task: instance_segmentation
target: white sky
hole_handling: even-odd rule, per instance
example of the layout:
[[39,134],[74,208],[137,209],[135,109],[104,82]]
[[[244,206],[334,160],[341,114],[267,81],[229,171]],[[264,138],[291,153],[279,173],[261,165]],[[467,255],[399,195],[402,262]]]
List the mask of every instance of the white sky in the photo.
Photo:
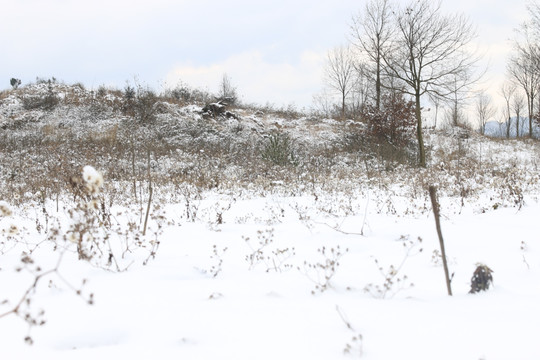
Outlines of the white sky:
[[[264,104],[269,102],[279,106],[293,103],[300,107],[310,107],[313,95],[322,89],[322,70],[327,50],[346,43],[351,19],[366,3],[361,0],[261,0],[49,0],[0,0],[3,15],[0,24],[2,51],[0,58],[0,88],[9,88],[9,78],[16,77],[28,84],[37,77],[55,77],[68,83],[81,82],[90,88],[107,85],[123,88],[127,81],[133,82],[134,78],[160,91],[164,86],[173,87],[181,80],[192,86],[215,91],[223,74],[227,73],[244,101]],[[478,28],[478,45],[490,63],[485,86],[495,96],[504,76],[506,59],[509,53],[509,41],[515,28],[526,19],[526,0],[443,0],[444,11],[466,13]]]

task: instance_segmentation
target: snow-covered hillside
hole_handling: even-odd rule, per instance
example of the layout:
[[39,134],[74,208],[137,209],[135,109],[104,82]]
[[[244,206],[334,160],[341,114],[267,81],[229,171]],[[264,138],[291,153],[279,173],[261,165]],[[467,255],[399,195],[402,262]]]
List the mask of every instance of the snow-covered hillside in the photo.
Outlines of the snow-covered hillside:
[[[411,166],[408,153],[396,153],[364,141],[361,122],[331,120],[252,108],[228,108],[229,114],[210,116],[203,111],[204,104],[157,97],[146,110],[128,107],[120,91],[94,93],[78,87],[54,83],[29,86],[0,94],[0,334],[0,357],[7,359],[92,359],[96,358],[169,359],[539,359],[540,351],[535,339],[540,330],[540,240],[534,229],[540,205],[539,201],[538,142],[531,140],[493,140],[462,129],[425,132],[430,161],[427,170]],[[442,228],[452,281],[453,296],[448,296],[433,214],[427,188],[432,184],[438,187]],[[478,263],[493,269],[493,281],[487,291],[470,295],[471,279]],[[54,96],[53,107],[38,103],[51,92]],[[37,96],[36,108],[24,98]]]

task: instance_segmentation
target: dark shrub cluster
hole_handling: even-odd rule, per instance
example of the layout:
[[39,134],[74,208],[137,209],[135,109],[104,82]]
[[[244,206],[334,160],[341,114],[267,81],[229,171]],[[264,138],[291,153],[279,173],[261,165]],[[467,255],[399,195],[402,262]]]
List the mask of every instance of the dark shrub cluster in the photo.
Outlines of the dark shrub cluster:
[[24,109],[29,110],[38,109],[49,110],[53,110],[59,103],[59,99],[57,95],[54,90],[54,81],[48,79],[47,84],[47,90],[45,94],[27,95],[22,98],[22,102]]
[[402,94],[394,92],[383,96],[380,110],[371,105],[364,106],[362,117],[367,125],[366,129],[368,140],[371,145],[375,145],[375,152],[384,159],[405,163],[410,157],[409,153],[414,137],[414,131],[416,122],[415,115],[415,108],[413,102],[405,100]]

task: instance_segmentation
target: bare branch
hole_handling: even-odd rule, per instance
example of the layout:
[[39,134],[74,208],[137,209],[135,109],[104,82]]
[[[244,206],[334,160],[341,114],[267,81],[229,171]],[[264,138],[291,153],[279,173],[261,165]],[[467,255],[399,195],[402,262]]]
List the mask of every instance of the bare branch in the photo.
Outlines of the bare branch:
[[487,122],[496,114],[496,110],[493,105],[491,97],[483,91],[477,96],[475,107],[476,113],[480,127],[480,131],[484,136]]
[[389,0],[372,0],[365,5],[364,11],[353,18],[351,28],[353,43],[360,52],[368,61],[372,66],[371,72],[375,86],[376,100],[376,108],[380,110],[382,79],[382,53],[394,34],[392,19],[392,10]]

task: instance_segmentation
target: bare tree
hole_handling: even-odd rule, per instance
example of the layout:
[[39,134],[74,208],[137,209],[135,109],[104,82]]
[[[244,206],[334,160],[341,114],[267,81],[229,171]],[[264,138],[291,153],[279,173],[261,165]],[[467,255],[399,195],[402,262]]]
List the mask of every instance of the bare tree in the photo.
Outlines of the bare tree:
[[460,102],[456,100],[452,99],[448,104],[447,108],[445,109],[444,116],[444,123],[453,126],[465,126],[468,122],[467,113],[463,110]]
[[445,16],[440,13],[441,5],[440,1],[426,0],[414,0],[407,6],[396,13],[397,35],[393,36],[391,46],[385,48],[382,54],[383,64],[383,70],[388,76],[397,78],[405,84],[404,92],[412,96],[415,102],[416,112],[419,165],[425,167],[426,161],[422,127],[421,100],[423,95],[433,93],[442,98],[448,98],[452,93],[451,88],[464,89],[471,85],[476,79],[471,76],[472,70],[478,59],[469,52],[469,43],[477,36],[469,20],[464,15],[455,15]]
[[536,34],[540,33],[540,6],[537,1],[533,1],[528,4],[527,9],[531,17],[530,22]]
[[[512,105],[514,111],[516,116],[516,138],[521,137],[523,131],[522,127],[520,130],[521,120],[521,115],[522,111],[525,106],[525,99],[524,99],[522,94],[520,93],[516,93],[513,98]],[[521,134],[520,132],[521,129]]]
[[331,99],[331,95],[327,89],[323,89],[320,93],[315,94],[313,97],[313,105],[314,113],[318,115],[323,117],[328,118],[332,116],[332,110],[333,104]]
[[505,109],[504,113],[505,121],[505,130],[506,138],[510,138],[511,118],[511,101],[513,97],[516,90],[516,85],[511,82],[505,82],[500,89],[500,93],[503,97],[505,102]]
[[[464,126],[468,121],[466,113],[463,109],[466,105],[467,100],[468,100],[466,92],[467,89],[462,88],[459,80],[455,76],[451,85],[450,83],[448,89],[450,93],[443,99],[448,105],[448,109],[446,113],[446,122],[451,125],[455,127],[460,126]],[[437,96],[436,94],[433,96]]]
[[331,88],[338,92],[341,98],[341,117],[345,119],[346,105],[346,101],[347,97],[352,90],[354,83],[354,79],[355,71],[351,55],[348,47],[337,47],[330,51],[328,54],[327,62],[325,71],[327,83]]
[[475,107],[476,113],[480,127],[480,133],[485,136],[485,128],[488,121],[496,114],[496,110],[493,105],[491,96],[490,96],[483,91],[479,93],[476,99]]
[[353,86],[351,93],[351,111],[354,116],[361,114],[364,108],[367,104],[371,93],[370,88],[370,81],[369,76],[370,72],[366,64],[360,61],[361,62],[354,63],[355,74]]
[[238,97],[236,87],[232,86],[231,80],[227,74],[225,73],[222,78],[218,91],[218,100],[222,101],[230,105],[235,105],[238,101]]
[[433,126],[436,130],[437,126],[438,116],[439,110],[442,104],[442,102],[440,98],[433,94],[431,94],[430,97],[430,99],[435,108],[434,119],[434,126]]
[[529,137],[533,137],[533,131],[532,122],[534,114],[534,102],[540,83],[540,55],[539,46],[535,41],[536,37],[532,35],[533,32],[528,24],[523,24],[519,33],[522,39],[516,39],[514,43],[514,52],[507,67],[509,73],[516,82],[524,91],[526,97],[529,123]]
[[376,108],[380,110],[381,99],[382,77],[382,55],[384,47],[389,43],[392,35],[392,11],[389,0],[371,0],[365,4],[364,11],[353,17],[353,21],[351,29],[354,44],[373,66],[372,72],[367,72],[373,74],[375,85],[375,96]]

